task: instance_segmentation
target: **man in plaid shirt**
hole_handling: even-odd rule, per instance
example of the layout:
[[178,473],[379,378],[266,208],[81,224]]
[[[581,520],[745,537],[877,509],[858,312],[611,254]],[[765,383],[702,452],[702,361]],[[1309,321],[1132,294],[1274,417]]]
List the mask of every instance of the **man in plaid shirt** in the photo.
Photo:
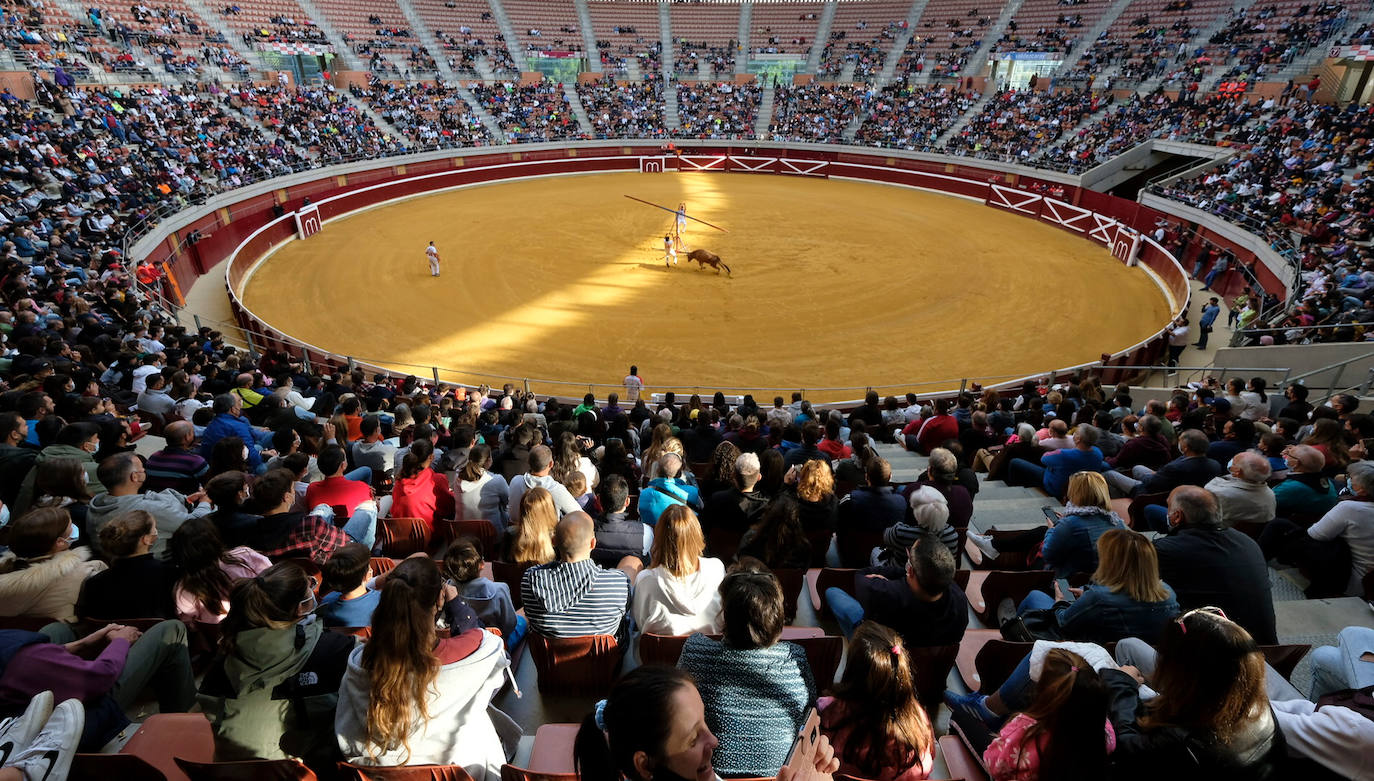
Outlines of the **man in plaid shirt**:
[[377,520],[377,505],[370,500],[359,505],[342,529],[334,524],[332,510],[324,504],[307,513],[290,510],[295,500],[294,475],[286,469],[274,469],[265,474],[253,485],[254,494],[265,503],[272,503],[272,508],[258,522],[247,544],[274,560],[289,558],[308,558],[322,566],[336,549],[350,542],[359,542],[371,549],[374,545]]

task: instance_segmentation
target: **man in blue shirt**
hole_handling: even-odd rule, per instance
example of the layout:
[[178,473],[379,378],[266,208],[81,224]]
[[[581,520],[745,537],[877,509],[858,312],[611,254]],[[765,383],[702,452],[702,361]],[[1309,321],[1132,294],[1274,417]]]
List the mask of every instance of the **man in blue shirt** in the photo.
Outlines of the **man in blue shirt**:
[[1211,333],[1213,324],[1219,315],[1220,310],[1218,297],[1211,297],[1208,302],[1203,308],[1200,320],[1200,337],[1198,341],[1194,346],[1200,349],[1206,348],[1209,335]]
[[1007,482],[1012,485],[1027,486],[1040,486],[1051,496],[1061,498],[1066,494],[1069,478],[1075,473],[1081,471],[1105,472],[1110,470],[1096,444],[1100,434],[1094,427],[1080,423],[1073,437],[1075,447],[1057,450],[1044,454],[1040,466],[1024,459],[1013,459],[1009,466],[1009,476]]

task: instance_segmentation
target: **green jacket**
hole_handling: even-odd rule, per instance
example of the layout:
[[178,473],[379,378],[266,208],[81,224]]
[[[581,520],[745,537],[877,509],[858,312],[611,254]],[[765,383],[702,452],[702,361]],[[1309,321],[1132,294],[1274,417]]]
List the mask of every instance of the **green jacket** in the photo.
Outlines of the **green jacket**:
[[48,462],[59,459],[71,459],[80,461],[86,473],[86,490],[92,496],[105,491],[97,476],[98,465],[92,454],[78,447],[53,444],[43,449],[38,455],[34,463],[34,468],[29,471],[22,483],[13,510],[13,518],[29,510],[35,498],[33,494],[38,468]]
[[221,761],[255,758],[276,759],[292,757],[308,757],[332,761],[338,751],[334,733],[334,716],[340,682],[356,638],[326,631],[320,621],[313,621],[282,629],[258,628],[239,633],[234,654],[218,658],[206,675],[197,698],[216,732],[216,758]]

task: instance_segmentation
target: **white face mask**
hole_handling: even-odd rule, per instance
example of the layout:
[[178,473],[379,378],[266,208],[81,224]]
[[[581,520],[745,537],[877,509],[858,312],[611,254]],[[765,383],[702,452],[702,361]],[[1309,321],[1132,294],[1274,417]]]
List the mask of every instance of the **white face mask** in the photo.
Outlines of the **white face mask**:
[[9,505],[2,505],[0,508],[0,527],[7,526],[11,519],[11,513]]

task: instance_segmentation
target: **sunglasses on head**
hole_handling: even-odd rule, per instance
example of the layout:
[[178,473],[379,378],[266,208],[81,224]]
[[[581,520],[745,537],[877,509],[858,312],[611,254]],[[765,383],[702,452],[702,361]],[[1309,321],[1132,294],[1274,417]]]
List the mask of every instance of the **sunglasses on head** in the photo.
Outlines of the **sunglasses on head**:
[[1186,622],[1188,618],[1197,613],[1204,613],[1219,617],[1226,620],[1229,620],[1224,612],[1221,608],[1213,606],[1206,606],[1188,611],[1175,619],[1183,634],[1187,634],[1187,626]]

